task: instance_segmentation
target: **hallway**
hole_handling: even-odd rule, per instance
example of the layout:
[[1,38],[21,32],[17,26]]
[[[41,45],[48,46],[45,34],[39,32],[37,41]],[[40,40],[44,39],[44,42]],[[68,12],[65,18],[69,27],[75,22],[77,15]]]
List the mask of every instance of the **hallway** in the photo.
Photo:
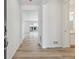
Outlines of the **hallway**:
[[74,56],[74,51],[75,53],[74,48],[54,48],[46,49],[42,49],[37,43],[39,42],[32,40],[27,40],[25,39],[19,48],[16,52],[13,58],[14,59],[75,59]]

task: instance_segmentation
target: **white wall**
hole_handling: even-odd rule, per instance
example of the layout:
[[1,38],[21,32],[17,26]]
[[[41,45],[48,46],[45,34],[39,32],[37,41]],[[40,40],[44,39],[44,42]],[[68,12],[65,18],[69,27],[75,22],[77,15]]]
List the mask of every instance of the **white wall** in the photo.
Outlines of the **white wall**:
[[[48,4],[43,5],[43,18],[42,23],[43,21],[42,25],[43,27],[42,28],[43,32],[42,30],[43,34],[42,33],[43,37],[43,39],[42,37],[43,43],[43,48],[48,48],[52,47],[50,48],[55,47],[61,47],[62,45],[62,0],[50,0],[46,3]],[[59,42],[57,43],[59,44],[54,44],[55,41]]]
[[28,10],[23,10],[22,13],[22,17],[23,21],[38,21],[38,11]]
[[40,3],[38,13],[38,23],[39,27],[38,28],[38,35],[39,43],[42,47],[42,41],[43,43],[42,38],[42,25],[43,21],[42,23],[43,18],[42,20],[43,15],[42,11],[43,13],[42,2],[41,0]]
[[16,49],[18,48],[22,41],[21,38],[21,30],[20,32],[21,29],[20,24],[21,26],[20,21],[21,21],[20,16],[20,11],[19,13],[20,9],[19,11],[19,5],[17,0],[7,0],[7,34],[8,38],[6,39],[8,39],[8,43],[7,54],[7,59],[11,59],[15,53]]

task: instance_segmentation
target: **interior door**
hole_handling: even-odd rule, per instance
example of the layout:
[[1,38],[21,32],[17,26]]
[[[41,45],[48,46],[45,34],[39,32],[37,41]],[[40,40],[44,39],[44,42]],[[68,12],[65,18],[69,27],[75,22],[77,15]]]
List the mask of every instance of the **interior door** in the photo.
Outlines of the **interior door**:
[[63,47],[69,47],[70,45],[68,44],[70,44],[69,31],[69,0],[64,0],[63,11]]

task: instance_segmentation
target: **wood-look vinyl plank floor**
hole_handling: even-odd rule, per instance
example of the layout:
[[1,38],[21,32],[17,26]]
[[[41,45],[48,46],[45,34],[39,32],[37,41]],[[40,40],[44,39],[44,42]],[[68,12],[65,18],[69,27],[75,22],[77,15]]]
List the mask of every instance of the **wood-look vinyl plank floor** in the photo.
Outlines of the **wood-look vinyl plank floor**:
[[53,48],[43,49],[39,46],[37,41],[31,40],[26,40],[26,38],[16,52],[13,58],[11,59],[75,59],[75,49],[73,48]]

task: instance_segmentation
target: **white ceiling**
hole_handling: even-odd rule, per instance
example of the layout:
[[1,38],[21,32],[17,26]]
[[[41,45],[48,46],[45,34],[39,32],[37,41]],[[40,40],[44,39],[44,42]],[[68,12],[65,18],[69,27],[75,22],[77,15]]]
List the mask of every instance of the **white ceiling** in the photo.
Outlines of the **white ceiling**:
[[22,8],[21,9],[24,11],[25,10],[29,10],[38,11],[39,9],[40,8],[36,5],[26,5],[28,6],[25,5],[20,7]]
[[18,0],[21,6],[22,5],[40,5],[41,2],[45,3],[49,0],[31,0],[33,1],[27,0]]
[[19,0],[20,4],[23,5],[39,5],[41,1],[42,0],[31,0],[33,1],[27,0]]
[[[52,1],[50,0],[31,0],[33,1],[27,0],[18,0],[21,6],[24,5],[22,6],[31,5],[40,5],[41,2],[43,2],[43,4],[47,3],[48,1]],[[75,0],[70,0],[70,10],[74,10],[75,8]]]

